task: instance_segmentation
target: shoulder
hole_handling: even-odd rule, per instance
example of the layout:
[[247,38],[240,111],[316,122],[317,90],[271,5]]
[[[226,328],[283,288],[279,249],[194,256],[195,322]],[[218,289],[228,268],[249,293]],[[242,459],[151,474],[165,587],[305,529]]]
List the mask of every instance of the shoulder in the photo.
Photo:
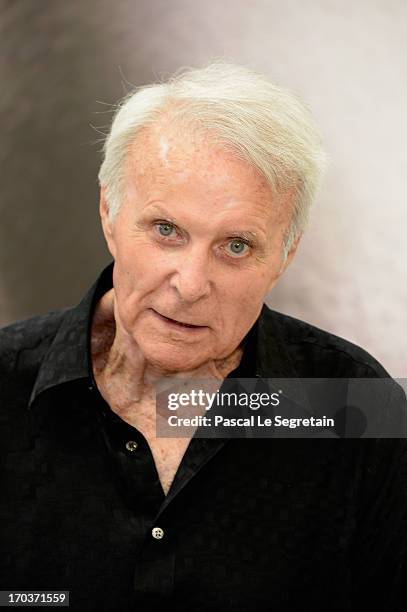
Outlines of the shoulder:
[[15,322],[0,328],[0,375],[2,377],[18,368],[22,367],[24,362],[40,363],[43,357],[47,351],[60,326],[63,319],[64,315],[69,309],[65,308]]
[[359,346],[345,339],[311,324],[288,315],[272,310],[267,306],[262,310],[267,329],[277,331],[294,363],[299,376],[304,377],[339,377],[343,376],[366,377],[386,377],[390,376],[383,366],[369,353]]

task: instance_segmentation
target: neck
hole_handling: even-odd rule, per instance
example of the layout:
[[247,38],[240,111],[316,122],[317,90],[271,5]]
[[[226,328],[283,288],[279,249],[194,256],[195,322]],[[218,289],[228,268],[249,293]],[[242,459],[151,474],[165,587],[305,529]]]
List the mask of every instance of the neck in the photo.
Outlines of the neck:
[[171,376],[182,378],[189,378],[216,379],[221,381],[239,365],[244,350],[239,346],[226,357],[218,360],[208,360],[192,370],[178,371],[174,372],[161,369],[149,363],[139,348],[136,341],[123,329],[115,315],[114,304],[114,289],[110,289],[101,299],[96,306],[92,320],[91,339],[91,354],[93,373],[99,388],[103,387],[106,393],[120,399],[121,404],[129,406],[153,398],[154,394],[154,385],[160,378]]

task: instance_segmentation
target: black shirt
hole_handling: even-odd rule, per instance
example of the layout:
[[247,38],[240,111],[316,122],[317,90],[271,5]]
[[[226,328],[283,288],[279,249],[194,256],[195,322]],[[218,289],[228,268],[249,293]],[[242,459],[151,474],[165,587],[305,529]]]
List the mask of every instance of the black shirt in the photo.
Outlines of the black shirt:
[[[298,610],[315,608],[333,611],[368,609],[404,610],[407,537],[407,463],[405,439],[192,439],[167,496],[163,492],[150,448],[143,435],[113,412],[101,396],[95,384],[90,363],[90,324],[95,304],[112,285],[112,264],[108,265],[78,306],[12,324],[0,330],[0,442],[1,446],[0,559],[0,590],[70,590],[70,607],[74,610],[134,611],[173,608],[177,610]],[[246,336],[242,361],[230,377],[389,377],[386,371],[366,351],[310,325],[264,307],[258,320]],[[394,397],[401,392],[394,382]]]

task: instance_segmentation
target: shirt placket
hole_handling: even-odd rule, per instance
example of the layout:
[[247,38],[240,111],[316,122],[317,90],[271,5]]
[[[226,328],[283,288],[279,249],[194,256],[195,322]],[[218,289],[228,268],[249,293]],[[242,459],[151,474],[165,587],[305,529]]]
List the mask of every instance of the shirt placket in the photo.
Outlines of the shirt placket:
[[207,462],[223,447],[227,440],[223,439],[211,439],[193,438],[190,443],[183,457],[168,494],[164,495],[150,447],[141,432],[118,417],[101,401],[98,407],[98,416],[101,426],[101,430],[108,453],[114,464],[118,475],[118,487],[130,505],[140,526],[141,546],[135,562],[133,585],[136,601],[145,604],[156,605],[172,596],[175,588],[175,574],[177,543],[177,533],[171,517],[171,506],[181,492]]

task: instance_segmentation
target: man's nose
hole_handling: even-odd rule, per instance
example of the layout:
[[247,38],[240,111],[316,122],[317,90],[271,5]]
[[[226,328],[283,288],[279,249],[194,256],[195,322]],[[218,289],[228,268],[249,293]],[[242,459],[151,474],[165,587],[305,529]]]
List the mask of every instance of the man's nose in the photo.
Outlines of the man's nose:
[[170,286],[176,290],[180,298],[186,302],[195,302],[203,298],[208,296],[211,290],[210,267],[209,255],[201,250],[196,250],[180,256],[177,262],[176,270],[173,273],[170,280]]

